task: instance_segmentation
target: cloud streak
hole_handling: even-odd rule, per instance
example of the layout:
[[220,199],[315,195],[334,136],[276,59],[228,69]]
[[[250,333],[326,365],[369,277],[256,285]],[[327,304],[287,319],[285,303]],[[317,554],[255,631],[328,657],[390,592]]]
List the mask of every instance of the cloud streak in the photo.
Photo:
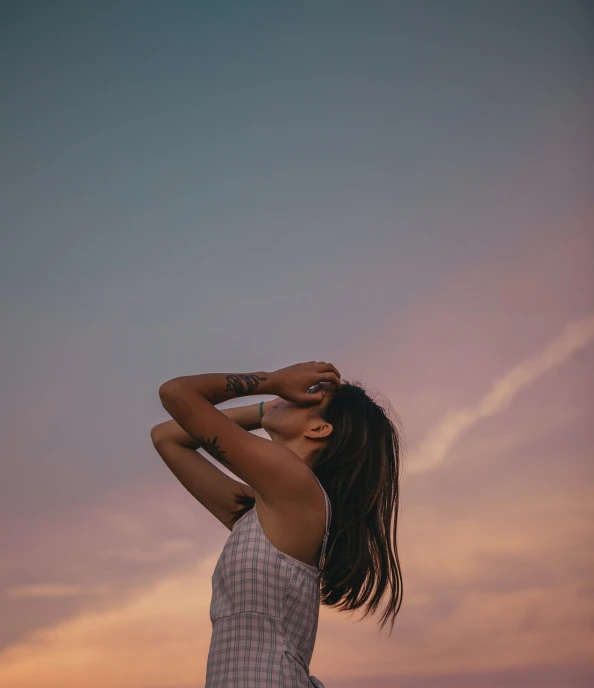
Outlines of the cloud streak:
[[547,372],[565,362],[579,350],[589,345],[594,339],[594,313],[569,324],[559,337],[552,342],[542,351],[517,365],[500,378],[496,380],[487,394],[474,405],[449,411],[418,445],[410,451],[408,473],[423,473],[440,464],[445,460],[451,448],[462,435],[482,420],[498,414],[506,408],[522,390]]
[[106,585],[90,586],[86,586],[67,584],[37,584],[35,585],[27,585],[15,586],[8,588],[5,594],[9,599],[26,598],[44,598],[49,599],[87,595],[100,595],[110,591],[110,587]]

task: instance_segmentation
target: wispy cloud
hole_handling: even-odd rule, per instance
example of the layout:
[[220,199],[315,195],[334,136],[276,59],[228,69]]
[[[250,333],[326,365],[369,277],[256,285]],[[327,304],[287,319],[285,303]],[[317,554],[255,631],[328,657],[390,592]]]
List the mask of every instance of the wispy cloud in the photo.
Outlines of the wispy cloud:
[[97,553],[97,557],[104,559],[114,558],[126,561],[141,562],[154,562],[166,560],[172,553],[183,552],[190,552],[194,550],[196,545],[190,540],[178,539],[156,544],[149,548],[120,547],[118,548],[106,548],[101,550]]
[[27,637],[0,652],[0,688],[53,688],[57,686],[84,686],[88,688],[101,688],[105,686],[180,685],[195,685],[198,676],[204,675],[211,632],[208,616],[211,592],[210,580],[217,556],[204,558],[182,573],[173,573],[138,590],[127,599],[114,601],[110,607],[92,610],[82,610],[73,617],[34,632]]
[[112,589],[110,586],[104,585],[86,586],[71,584],[37,584],[33,585],[22,585],[9,587],[5,593],[6,597],[13,599],[20,598],[56,598],[104,594]]
[[407,471],[411,473],[422,473],[441,463],[446,457],[453,444],[467,431],[481,420],[495,415],[505,409],[524,388],[550,370],[563,363],[579,350],[587,346],[594,338],[594,313],[568,325],[562,334],[539,353],[517,365],[496,381],[488,392],[474,405],[449,411],[436,426],[432,428],[424,439],[409,452],[409,467]]

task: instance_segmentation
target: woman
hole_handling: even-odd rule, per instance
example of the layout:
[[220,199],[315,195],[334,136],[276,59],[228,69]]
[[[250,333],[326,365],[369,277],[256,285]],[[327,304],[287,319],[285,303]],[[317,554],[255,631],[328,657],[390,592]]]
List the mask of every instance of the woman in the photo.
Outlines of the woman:
[[[395,423],[358,383],[344,383],[333,364],[313,361],[290,366],[271,373],[195,375],[173,379],[160,387],[160,399],[173,420],[154,427],[150,434],[158,452],[182,484],[231,531],[214,571],[210,618],[213,628],[206,673],[206,688],[268,688],[286,686],[324,688],[323,683],[308,672],[316,637],[320,602],[347,612],[368,604],[364,616],[374,611],[387,589],[390,597],[380,628],[392,617],[392,627],[402,602],[402,579],[396,545],[401,439]],[[221,411],[214,406],[234,397],[256,394],[277,394],[276,400]],[[200,446],[245,482],[233,480],[195,451]],[[271,437],[270,441],[248,432],[261,426]]]

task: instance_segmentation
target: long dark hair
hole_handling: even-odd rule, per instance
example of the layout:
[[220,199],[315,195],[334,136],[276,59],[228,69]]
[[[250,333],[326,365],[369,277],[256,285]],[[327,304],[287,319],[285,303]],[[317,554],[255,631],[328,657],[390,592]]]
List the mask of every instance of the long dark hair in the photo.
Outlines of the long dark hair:
[[[367,604],[363,619],[376,610],[385,592],[389,589],[388,604],[381,618],[380,632],[391,617],[391,636],[396,616],[402,604],[403,586],[397,547],[397,522],[399,506],[399,483],[401,464],[401,446],[403,442],[400,419],[386,402],[385,408],[372,399],[358,381],[347,382],[342,380],[340,387],[332,391],[327,402],[320,407],[319,415],[333,425],[333,431],[314,464],[313,471],[328,494],[332,507],[332,517],[324,569],[321,573],[321,603],[345,611],[353,611]],[[242,507],[234,515],[233,524],[255,505],[255,499],[243,493],[236,496],[236,503]]]

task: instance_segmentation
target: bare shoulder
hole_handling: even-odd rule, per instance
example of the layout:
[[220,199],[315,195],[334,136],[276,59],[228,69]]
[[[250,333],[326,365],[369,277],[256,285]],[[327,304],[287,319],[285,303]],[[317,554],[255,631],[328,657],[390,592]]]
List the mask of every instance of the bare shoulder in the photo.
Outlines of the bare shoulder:
[[307,564],[317,566],[319,562],[319,554],[325,530],[326,520],[326,506],[324,494],[314,474],[304,462],[301,471],[293,471],[293,482],[290,490],[280,490],[276,497],[263,499],[261,495],[255,494],[255,505],[262,528],[269,541],[280,551]]

